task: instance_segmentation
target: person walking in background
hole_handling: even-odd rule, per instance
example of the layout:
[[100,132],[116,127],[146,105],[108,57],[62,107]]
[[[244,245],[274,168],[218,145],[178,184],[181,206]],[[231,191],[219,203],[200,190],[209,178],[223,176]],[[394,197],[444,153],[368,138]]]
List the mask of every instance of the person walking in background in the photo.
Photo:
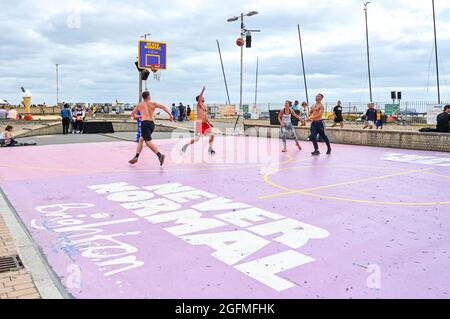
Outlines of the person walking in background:
[[64,104],[64,108],[62,109],[60,113],[62,121],[63,133],[63,135],[67,135],[69,134],[69,130],[70,122],[72,117],[72,113],[68,104]]
[[382,130],[383,128],[383,124],[384,120],[383,122],[384,117],[383,113],[381,109],[378,109],[377,111],[377,115],[376,128],[377,130],[380,129]]
[[72,117],[71,120],[71,133],[74,134],[75,134],[76,130],[76,121],[75,114],[76,110],[77,110],[75,106],[71,108]]
[[365,118],[366,123],[363,128],[363,129],[367,129],[368,127],[371,131],[374,128],[376,120],[377,120],[377,112],[375,108],[375,104],[373,103],[368,103],[368,109],[366,113]]
[[185,111],[184,107],[182,103],[179,103],[179,116],[180,122],[184,122],[185,116]]
[[137,119],[137,125],[138,127],[137,132],[136,141],[138,144],[142,135],[142,126],[141,113],[139,112],[136,113]]
[[1,106],[0,111],[0,120],[6,119],[8,116],[8,112],[5,108],[5,106]]
[[343,129],[344,125],[343,110],[343,109],[341,105],[342,103],[343,102],[339,101],[338,100],[337,105],[333,110],[334,118],[334,124],[331,126],[332,128],[337,127],[335,126],[339,124]]
[[306,121],[308,117],[309,111],[309,110],[307,102],[303,102],[302,105],[299,110],[300,114],[300,126],[306,126]]
[[446,133],[450,133],[450,105],[446,105],[443,112],[437,116],[437,132]]
[[13,107],[11,107],[8,113],[7,118],[8,119],[13,120],[17,120],[18,118],[18,114],[17,110]]
[[75,134],[82,134],[83,130],[84,123],[85,113],[81,107],[79,106],[78,106],[74,115],[75,119]]
[[295,101],[292,107],[292,110],[297,111],[299,111],[300,106],[299,105],[299,101]]
[[186,120],[189,121],[190,121],[190,118],[192,110],[189,104],[187,107],[186,116],[187,114]]
[[177,108],[175,103],[172,104],[171,113],[173,117],[175,122],[179,121],[178,120],[178,108]]

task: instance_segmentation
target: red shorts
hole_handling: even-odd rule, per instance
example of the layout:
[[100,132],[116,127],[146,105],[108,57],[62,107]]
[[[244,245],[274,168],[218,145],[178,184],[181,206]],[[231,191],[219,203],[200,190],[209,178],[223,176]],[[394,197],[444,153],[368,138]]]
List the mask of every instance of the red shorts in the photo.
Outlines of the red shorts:
[[210,131],[212,127],[209,123],[205,122],[198,121],[196,124],[196,130],[198,134],[203,135],[204,135]]

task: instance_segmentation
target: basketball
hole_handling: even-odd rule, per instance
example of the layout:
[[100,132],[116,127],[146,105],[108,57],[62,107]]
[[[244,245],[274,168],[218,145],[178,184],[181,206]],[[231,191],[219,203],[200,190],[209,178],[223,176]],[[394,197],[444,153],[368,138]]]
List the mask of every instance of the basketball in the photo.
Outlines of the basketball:
[[236,44],[240,47],[241,47],[245,45],[245,42],[244,38],[241,37],[236,40]]

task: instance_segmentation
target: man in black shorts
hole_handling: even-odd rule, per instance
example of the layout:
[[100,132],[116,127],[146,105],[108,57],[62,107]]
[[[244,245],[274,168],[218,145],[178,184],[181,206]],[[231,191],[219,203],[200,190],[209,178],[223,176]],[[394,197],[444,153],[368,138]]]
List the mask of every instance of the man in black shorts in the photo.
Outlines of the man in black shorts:
[[[135,157],[128,162],[131,164],[136,164],[143,149],[145,143],[157,156],[160,162],[161,167],[164,164],[165,156],[159,152],[158,148],[152,141],[152,134],[155,130],[154,115],[156,109],[160,109],[167,113],[170,117],[170,121],[173,121],[173,117],[170,111],[167,107],[155,102],[151,101],[150,94],[149,92],[144,92],[143,97],[144,101],[136,106],[136,107],[131,114],[131,117],[142,120],[141,127],[141,137],[138,144]],[[136,114],[140,113],[140,115]]]
[[340,100],[339,102],[338,100],[337,105],[333,110],[334,116],[334,124],[330,127],[334,128],[334,127],[339,124],[341,127],[342,128],[344,127],[343,110],[343,109],[341,105],[342,104]]

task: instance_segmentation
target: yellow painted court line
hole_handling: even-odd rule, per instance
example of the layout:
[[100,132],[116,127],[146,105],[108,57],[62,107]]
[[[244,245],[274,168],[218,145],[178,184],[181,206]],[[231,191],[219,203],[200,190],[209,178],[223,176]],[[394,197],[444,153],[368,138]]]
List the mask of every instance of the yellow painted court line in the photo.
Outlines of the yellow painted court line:
[[342,198],[331,196],[321,195],[312,193],[304,192],[301,194],[317,198],[324,199],[328,199],[332,200],[349,202],[358,203],[371,204],[378,205],[382,205],[405,206],[409,206],[413,207],[418,206],[429,206],[446,205],[450,205],[450,201],[436,202],[392,202],[376,201],[364,200],[360,200],[349,198]]
[[317,187],[298,190],[294,190],[290,188],[284,187],[274,183],[270,180],[270,176],[274,174],[266,174],[264,177],[264,181],[268,184],[272,186],[286,191],[285,193],[281,193],[270,195],[260,196],[259,199],[266,199],[295,194],[300,193],[310,192],[318,190],[327,189],[336,187],[349,185],[371,181],[384,179],[392,177],[407,175],[414,173],[424,172],[429,171],[434,169],[432,168],[426,168],[428,169],[414,170],[399,173],[381,176],[367,178],[345,182],[340,183],[321,186]]
[[344,182],[316,187],[293,191],[289,192],[290,193],[279,194],[274,197],[281,196],[290,194],[299,193],[310,192],[320,190],[350,185],[366,182],[374,181],[388,178],[392,177],[408,175],[410,174],[423,172],[426,171],[433,170],[433,168],[426,168],[428,169],[416,170],[412,170],[410,171],[393,174],[375,177],[361,179],[352,181]]
[[429,175],[431,175],[441,177],[443,177],[449,179],[450,179],[450,176],[445,175],[441,174],[439,174],[431,172],[422,172]]
[[[350,198],[343,198],[334,196],[330,196],[317,194],[304,190],[294,190],[275,183],[270,180],[270,176],[276,173],[276,172],[269,174],[264,175],[264,182],[271,186],[287,191],[286,193],[264,196],[259,196],[260,199],[277,197],[280,196],[295,194],[309,196],[322,199],[327,199],[345,202],[359,203],[377,205],[412,206],[410,207],[419,206],[429,206],[446,205],[450,205],[450,201],[440,202],[386,202],[380,201],[362,200]],[[390,177],[416,173],[422,173],[440,176],[442,175],[437,174],[429,172],[435,168],[427,168],[420,170],[416,170],[383,176],[380,176],[380,178],[386,178]],[[302,169],[306,167],[294,167],[292,168],[283,169],[281,170],[294,169]],[[332,185],[330,185],[320,187],[322,189]],[[352,183],[357,181],[347,182],[348,183]],[[317,187],[313,189],[318,189],[319,187]],[[339,184],[345,184],[344,182]]]
[[[274,174],[266,174],[264,177],[264,181],[268,184],[272,186],[286,191],[286,193],[280,193],[272,195],[260,196],[259,199],[268,199],[283,196],[297,194],[305,195],[318,198],[325,199],[330,199],[340,201],[344,201],[358,203],[381,204],[387,205],[410,206],[420,206],[443,205],[450,205],[450,201],[440,202],[386,202],[380,201],[360,200],[349,198],[341,198],[333,196],[322,195],[313,193],[311,191],[331,188],[344,185],[349,185],[369,181],[377,180],[386,178],[406,175],[416,173],[426,173],[441,176],[438,174],[429,173],[435,168],[426,168],[428,169],[415,170],[382,176],[371,178],[362,179],[358,180],[329,185],[307,189],[299,190],[295,190],[279,185],[275,183],[270,180],[270,176]],[[296,168],[302,168],[301,166]]]

